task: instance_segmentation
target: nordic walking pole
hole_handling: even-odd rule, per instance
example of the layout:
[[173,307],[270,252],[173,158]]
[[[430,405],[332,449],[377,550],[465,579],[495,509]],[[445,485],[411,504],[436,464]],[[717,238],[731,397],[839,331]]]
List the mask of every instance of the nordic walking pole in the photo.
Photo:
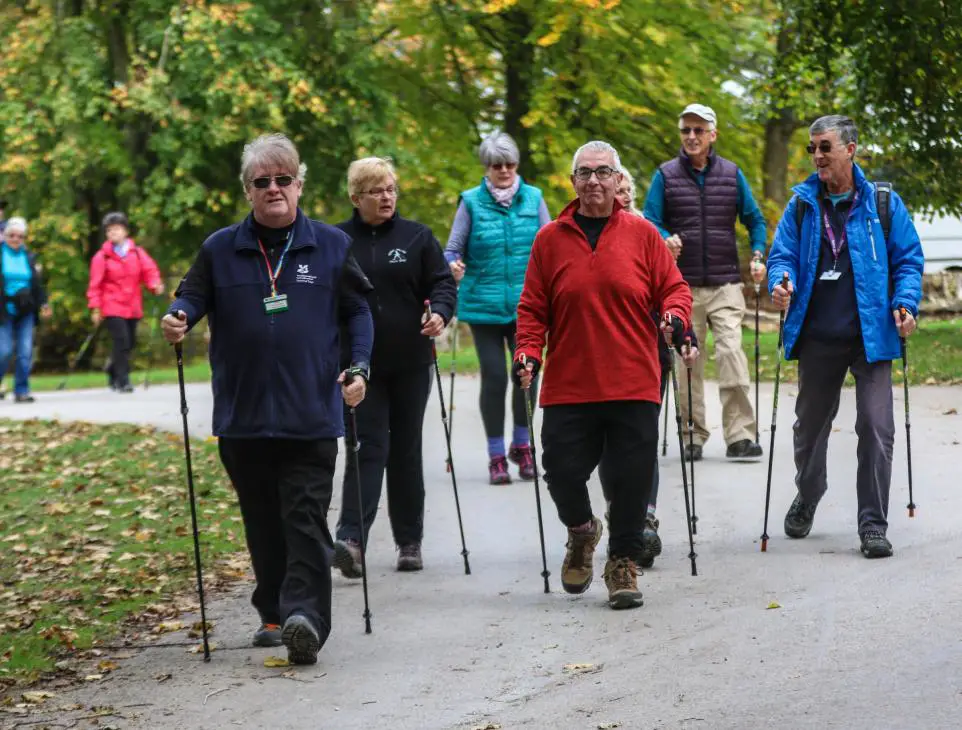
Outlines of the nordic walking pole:
[[[547,567],[542,510],[540,495],[540,488],[539,471],[537,465],[537,455],[535,441],[533,410],[533,403],[534,395],[530,388],[523,390],[526,408],[528,430],[529,430],[532,455],[535,466],[535,474],[534,481],[540,542],[543,565],[542,576],[544,580],[544,593],[550,593],[549,580],[550,572]],[[520,360],[522,367],[526,367],[526,358],[522,353]]]
[[[439,367],[435,339],[431,337],[433,364],[437,382],[442,421],[446,438],[448,467],[450,471],[462,546],[462,555],[464,562],[465,574],[470,576],[469,553],[466,546],[455,471],[453,462],[451,442],[451,433],[444,398],[442,380]],[[425,321],[430,320],[432,313],[429,300],[425,300]]]
[[[901,350],[903,365],[903,376],[905,420],[907,455],[909,500],[907,507],[909,518],[914,517],[916,507],[913,497],[913,482],[911,454],[910,423],[910,412],[907,355],[907,343],[905,337],[901,337]],[[907,314],[907,310],[901,306],[900,313],[903,322]]]
[[[775,379],[773,399],[773,414],[772,419],[768,471],[767,476],[763,532],[761,538],[761,552],[766,552],[769,538],[767,530],[770,506],[773,461],[777,420],[778,397],[780,380],[780,370],[783,353],[784,337],[785,310],[781,310],[779,317],[779,328],[777,345]],[[789,274],[784,271],[782,284],[787,287],[789,280]]]
[[175,348],[181,404],[188,488],[193,535],[194,553],[201,618],[204,655],[204,662],[210,662],[210,655],[203,585],[201,559],[192,468],[187,416],[188,410],[186,397],[182,345],[177,342]]
[[[363,522],[364,508],[360,478],[359,455],[360,443],[358,439],[355,407],[349,407],[348,418],[351,441],[349,446],[354,469],[358,499],[357,506]],[[359,532],[359,546],[360,550],[364,606],[365,634],[372,634],[371,620],[372,616],[369,606],[368,577],[366,566],[366,542],[363,523]],[[348,384],[354,377],[349,375],[346,381]]]
[[754,344],[755,378],[755,407],[756,435],[755,443],[758,443],[760,438],[759,429],[759,376],[760,369],[759,366],[760,361],[759,338],[759,313],[760,285],[757,281],[754,285],[755,301],[755,321]]
[[[686,517],[690,549],[689,558],[691,562],[691,576],[697,576],[696,555],[694,547],[692,512],[689,500],[687,469],[684,457],[684,442],[682,422],[679,406],[679,388],[676,374],[675,355],[674,347],[670,346],[672,356],[671,367],[671,382],[673,391],[679,448],[680,449]],[[670,315],[666,314],[665,321],[670,325]]]
[[664,414],[663,436],[662,449],[662,456],[665,456],[667,452],[668,438],[667,434],[668,424],[668,394],[670,383],[666,380],[664,390],[663,388],[662,398]]
[[[688,418],[687,422],[689,441],[689,451],[693,452],[693,414],[691,380],[692,375],[690,366],[687,366],[688,406]],[[698,520],[696,507],[695,492],[695,460],[691,459],[690,463],[691,475],[690,473],[691,491],[691,528],[693,534],[697,534],[697,524]],[[686,337],[686,345],[690,352],[691,344],[691,337]]]
[[[449,421],[450,428],[453,434],[454,389],[456,372],[456,363],[459,323],[455,321],[452,338],[450,381],[449,399],[448,402],[450,410]],[[446,466],[446,471],[450,471],[450,462]]]
[[80,361],[86,353],[88,349],[95,340],[103,326],[103,319],[85,340],[73,361],[68,367],[68,371],[59,385],[56,390],[63,390],[66,386],[68,378],[73,372]]

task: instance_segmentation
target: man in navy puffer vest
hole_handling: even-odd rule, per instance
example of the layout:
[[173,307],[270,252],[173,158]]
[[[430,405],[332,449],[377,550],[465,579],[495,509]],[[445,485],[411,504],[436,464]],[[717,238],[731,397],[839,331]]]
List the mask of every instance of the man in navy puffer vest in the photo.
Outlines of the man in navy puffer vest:
[[[748,363],[742,347],[742,322],[745,306],[735,229],[737,219],[748,229],[753,253],[751,272],[756,284],[763,280],[765,269],[763,261],[768,227],[743,173],[734,163],[716,154],[713,144],[717,136],[715,111],[705,105],[693,104],[685,108],[679,118],[682,148],[678,156],[660,166],[653,176],[644,207],[644,216],[659,228],[693,294],[692,321],[698,340],[704,344],[709,326],[714,337],[723,431],[728,459],[761,457],[762,447],[755,442],[756,420],[750,397]],[[691,374],[694,433],[693,448],[685,447],[687,457],[697,461],[710,434],[706,420],[704,398],[704,358],[699,358]],[[688,418],[687,380],[682,379],[680,404],[683,420]]]
[[[175,344],[206,314],[211,324],[210,356],[214,402],[213,427],[222,460],[238,495],[257,585],[252,600],[262,622],[253,639],[256,646],[286,645],[291,663],[313,664],[331,629],[331,559],[333,544],[326,519],[332,493],[338,437],[344,435],[342,401],[355,407],[364,397],[373,337],[372,315],[364,295],[372,288],[349,252],[351,239],[339,229],[306,217],[297,206],[306,170],[292,142],[282,135],[267,135],[254,140],[243,149],[241,180],[253,211],[241,222],[216,232],[205,241],[162,323],[166,340]],[[341,372],[339,325],[343,321],[350,336],[351,367]]]

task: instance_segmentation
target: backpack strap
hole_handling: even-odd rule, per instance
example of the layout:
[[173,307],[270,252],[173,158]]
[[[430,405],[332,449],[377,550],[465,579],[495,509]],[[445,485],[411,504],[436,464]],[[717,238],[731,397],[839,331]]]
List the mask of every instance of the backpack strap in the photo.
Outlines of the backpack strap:
[[888,242],[891,226],[890,199],[893,188],[892,183],[888,182],[875,182],[876,194],[876,205],[886,244]]
[[801,197],[797,197],[796,202],[795,217],[799,240],[801,236],[801,229],[807,204]]

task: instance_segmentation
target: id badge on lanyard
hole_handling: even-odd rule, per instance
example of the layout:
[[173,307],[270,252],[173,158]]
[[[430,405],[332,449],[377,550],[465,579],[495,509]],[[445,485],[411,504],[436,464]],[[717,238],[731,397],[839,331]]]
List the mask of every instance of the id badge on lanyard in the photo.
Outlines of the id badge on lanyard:
[[836,281],[841,278],[842,272],[837,270],[838,259],[842,249],[847,244],[847,223],[850,216],[858,201],[858,193],[856,192],[842,226],[841,234],[837,239],[825,205],[821,206],[823,221],[823,226],[830,245],[834,260],[832,269],[824,271],[819,278],[822,281]]
[[289,307],[287,294],[278,294],[276,287],[276,282],[283,268],[287,254],[291,246],[293,235],[292,230],[288,235],[286,245],[280,256],[276,272],[272,267],[266,251],[262,243],[257,241],[265,261],[269,281],[271,289],[271,296],[263,298],[264,311],[267,316],[288,311]]

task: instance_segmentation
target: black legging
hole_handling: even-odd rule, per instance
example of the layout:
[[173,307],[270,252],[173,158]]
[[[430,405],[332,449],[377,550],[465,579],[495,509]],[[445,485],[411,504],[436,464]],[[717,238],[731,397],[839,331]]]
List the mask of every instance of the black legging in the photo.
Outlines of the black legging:
[[136,331],[139,320],[107,316],[104,321],[112,340],[113,345],[110,364],[107,370],[111,387],[123,387],[129,385],[130,358],[135,345]]
[[[470,326],[479,361],[481,377],[480,408],[485,431],[488,438],[503,438],[505,417],[505,395],[509,380],[509,373],[507,359],[513,357],[515,348],[516,321],[506,324],[471,324]],[[520,388],[514,388],[512,394],[512,412],[515,427],[527,428],[527,420],[524,396]],[[532,384],[533,392],[537,392],[537,378]]]

